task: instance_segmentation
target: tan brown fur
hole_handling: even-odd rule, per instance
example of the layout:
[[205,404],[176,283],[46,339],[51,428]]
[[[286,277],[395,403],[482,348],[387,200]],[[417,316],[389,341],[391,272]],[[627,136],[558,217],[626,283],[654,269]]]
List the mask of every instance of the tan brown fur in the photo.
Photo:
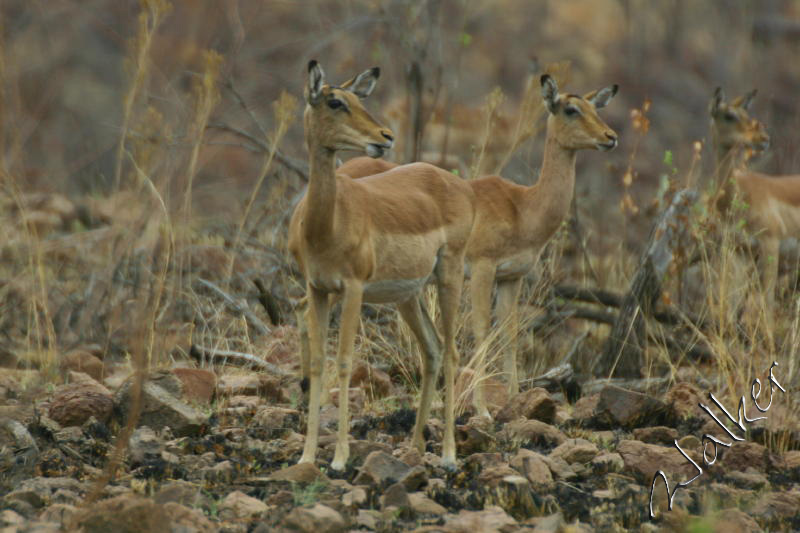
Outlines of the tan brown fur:
[[[301,325],[306,324],[302,353],[303,378],[310,378],[308,431],[301,463],[315,461],[329,313],[332,302],[342,300],[337,366],[340,392],[349,390],[354,338],[358,328],[361,302],[394,302],[423,348],[423,373],[422,396],[411,443],[424,453],[423,431],[429,414],[438,370],[444,355],[445,366],[445,433],[443,445],[443,464],[455,467],[453,371],[457,356],[455,344],[455,321],[462,286],[464,254],[474,219],[474,194],[466,183],[442,169],[419,163],[357,181],[335,171],[335,153],[340,149],[358,150],[377,157],[391,144],[392,135],[369,115],[358,98],[368,96],[377,76],[376,68],[337,88],[324,84],[324,76],[316,61],[309,64],[309,83],[306,91],[305,130],[310,159],[309,190],[295,208],[289,227],[289,247],[307,282],[307,309]],[[437,282],[442,314],[444,347],[419,298],[421,289],[429,279]],[[348,432],[349,416],[347,401],[339,406],[339,425],[336,451],[331,467],[342,471],[349,456]],[[348,109],[330,108],[331,99],[338,100]]]
[[733,203],[733,199],[738,194],[746,205],[745,216],[748,228],[758,239],[760,247],[760,270],[768,304],[773,302],[778,272],[778,259],[780,240],[789,237],[800,237],[800,175],[788,176],[772,176],[752,171],[747,168],[747,157],[753,152],[765,149],[769,143],[769,137],[763,124],[749,115],[748,109],[757,91],[753,91],[727,103],[721,89],[717,89],[710,104],[711,128],[717,164],[717,174],[720,185],[715,204],[723,216],[729,216]]
[[[498,293],[497,311],[498,321],[504,325],[508,341],[504,359],[504,372],[507,376],[510,394],[518,391],[515,336],[518,329],[518,299],[522,278],[533,266],[542,248],[566,218],[574,190],[576,150],[585,149],[612,149],[616,144],[616,135],[598,116],[593,100],[599,96],[596,90],[582,97],[574,95],[558,95],[555,83],[549,76],[542,76],[543,96],[549,112],[543,165],[538,182],[530,187],[521,186],[497,176],[487,176],[467,182],[475,193],[477,212],[474,228],[469,240],[466,256],[470,266],[470,288],[472,296],[472,327],[477,343],[483,342],[488,335],[491,319],[491,290],[496,281]],[[360,177],[358,173],[371,167],[358,158],[343,165],[340,171],[354,178]],[[480,414],[488,415],[481,386],[475,393],[475,402]],[[597,106],[603,107],[616,92],[615,87],[604,89]],[[564,111],[569,107],[578,109],[578,116],[567,116]],[[385,167],[394,165],[385,162],[374,166]]]

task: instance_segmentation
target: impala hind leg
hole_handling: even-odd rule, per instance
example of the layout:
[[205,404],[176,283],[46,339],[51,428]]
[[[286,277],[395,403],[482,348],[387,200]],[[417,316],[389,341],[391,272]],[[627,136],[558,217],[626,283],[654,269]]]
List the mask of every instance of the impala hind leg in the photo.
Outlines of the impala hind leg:
[[455,339],[458,314],[464,274],[464,260],[463,253],[454,253],[446,250],[440,259],[438,267],[438,291],[442,321],[442,331],[444,339],[445,414],[445,430],[442,448],[442,465],[446,468],[454,469],[456,465],[455,427],[455,373],[459,360]]
[[508,384],[509,398],[519,392],[519,383],[517,365],[517,337],[519,329],[519,298],[522,282],[522,278],[510,280],[498,281],[497,292],[497,316],[498,322],[503,331],[502,348],[504,354],[503,365],[503,371]]
[[307,284],[308,309],[306,314],[309,343],[309,375],[310,379],[308,417],[306,436],[303,454],[299,463],[314,463],[318,443],[320,399],[325,363],[325,349],[329,317],[330,306],[328,296],[324,293],[315,289],[311,285]]
[[[490,260],[478,260],[471,263],[470,290],[472,306],[472,328],[476,350],[489,349],[483,345],[486,340],[491,322],[491,301],[492,291],[495,275],[495,266]],[[490,417],[485,400],[485,387],[483,383],[479,383],[474,387],[473,402],[477,415]],[[490,362],[486,361],[484,365],[488,366]]]
[[423,354],[422,383],[420,402],[412,438],[412,446],[416,447],[421,453],[425,452],[424,428],[430,414],[432,399],[442,360],[442,351],[441,344],[434,325],[422,301],[420,296],[416,296],[398,305],[398,311],[409,326],[421,347]]

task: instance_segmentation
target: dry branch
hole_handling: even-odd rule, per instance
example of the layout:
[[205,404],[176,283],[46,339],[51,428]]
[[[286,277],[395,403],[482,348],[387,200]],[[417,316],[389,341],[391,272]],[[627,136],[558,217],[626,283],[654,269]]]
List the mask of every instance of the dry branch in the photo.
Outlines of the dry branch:
[[233,297],[212,282],[198,277],[197,282],[210,290],[219,296],[233,313],[244,317],[248,324],[256,330],[259,335],[268,335],[272,330],[258,318],[250,309],[236,301]]
[[253,367],[281,377],[287,377],[293,374],[252,354],[211,348],[196,345],[192,345],[189,351],[189,355],[194,359],[201,363],[209,363],[213,365],[230,365],[244,367]]

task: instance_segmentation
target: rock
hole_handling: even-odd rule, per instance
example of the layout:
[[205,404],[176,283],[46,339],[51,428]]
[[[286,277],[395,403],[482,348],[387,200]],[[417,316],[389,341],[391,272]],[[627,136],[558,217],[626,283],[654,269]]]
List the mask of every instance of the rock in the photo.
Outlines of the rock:
[[[481,383],[484,389],[484,398],[487,408],[490,413],[495,413],[508,403],[509,396],[507,383],[495,377],[487,376],[483,372],[480,377]],[[474,391],[477,384],[477,379],[475,371],[470,368],[462,367],[456,372],[455,389],[454,393],[456,398],[463,398],[466,405],[473,405],[474,399]]]
[[594,458],[591,462],[596,473],[603,474],[610,472],[621,472],[624,467],[624,462],[620,454],[616,453],[602,452]]
[[622,440],[617,446],[616,450],[622,458],[626,469],[635,475],[639,481],[643,481],[649,485],[652,481],[654,474],[659,470],[664,471],[669,480],[690,478],[697,474],[697,470],[686,460],[674,446],[669,448],[656,445],[648,444],[633,440]]
[[456,516],[447,518],[445,530],[449,533],[508,533],[518,530],[518,523],[501,508],[496,506],[487,506],[483,511],[475,511],[461,510]]
[[390,455],[384,452],[377,451],[369,454],[365,460],[356,477],[353,483],[357,485],[370,484],[382,485],[387,482],[396,482],[402,480],[405,475],[411,470],[409,466]]
[[744,472],[737,471],[733,471],[726,474],[725,478],[736,486],[745,489],[758,490],[764,487],[769,483],[765,475],[757,471],[751,467]]
[[[76,506],[62,503],[57,503],[49,506],[42,511],[39,516],[39,520],[46,522],[53,522],[61,525],[63,529],[66,529],[66,525],[78,513],[78,509]],[[0,518],[0,526],[2,522]]]
[[60,444],[76,444],[84,442],[84,434],[81,427],[74,426],[70,426],[59,430],[54,433],[53,436],[54,441]]
[[230,493],[220,502],[218,507],[220,518],[224,520],[243,519],[247,519],[259,516],[268,510],[268,506],[262,501],[256,498],[251,497],[240,491],[234,491]]
[[703,395],[698,387],[693,384],[686,382],[682,382],[674,385],[665,395],[664,400],[672,414],[674,418],[682,420],[704,418],[708,416],[699,406],[701,402],[707,404],[709,403],[707,395]]
[[553,426],[537,420],[518,419],[505,425],[501,433],[514,444],[524,447],[535,446],[556,446],[566,441],[566,435]]
[[201,468],[197,473],[200,479],[211,482],[222,483],[226,483],[232,481],[235,470],[233,463],[228,460],[224,460],[210,467]]
[[93,415],[99,421],[106,422],[110,417],[113,407],[112,395],[105,387],[83,373],[86,378],[57,388],[50,402],[48,416],[62,426],[80,426]]
[[220,530],[218,526],[207,519],[201,511],[184,506],[174,502],[170,502],[163,505],[164,510],[170,518],[171,524],[171,533],[214,533]]
[[188,482],[181,480],[175,480],[163,484],[153,498],[156,503],[163,504],[174,502],[190,508],[196,508],[200,507],[205,508],[211,503],[209,497],[203,494],[201,485]]
[[601,390],[599,399],[595,411],[595,415],[598,421],[611,427],[621,427],[630,428],[637,427],[644,421],[650,422],[663,416],[666,411],[666,405],[660,401],[644,394],[611,385],[607,385]]
[[538,511],[538,507],[533,498],[533,493],[529,481],[525,478],[515,473],[504,476],[495,486],[490,486],[487,492],[485,504],[495,504],[502,508],[516,518],[524,518],[533,515]]
[[288,481],[302,483],[310,483],[316,481],[321,481],[328,482],[329,478],[320,471],[318,467],[310,463],[295,464],[274,472],[267,478],[274,481]]
[[428,471],[425,467],[418,465],[413,467],[407,472],[403,476],[400,480],[407,490],[412,491],[419,489],[427,483],[428,479]]
[[753,518],[739,509],[733,508],[729,508],[717,512],[715,515],[714,526],[714,533],[721,533],[734,532],[741,533],[760,533],[762,530]]
[[535,488],[546,488],[552,486],[553,482],[553,478],[549,467],[541,455],[530,450],[524,449],[520,449],[511,461],[510,466],[525,477]]
[[439,516],[447,513],[447,509],[437,503],[429,498],[423,492],[416,492],[408,494],[409,506],[415,513],[425,515],[435,515]]
[[271,432],[273,437],[279,436],[279,434],[288,431],[297,426],[300,416],[299,410],[291,409],[282,407],[270,406],[263,406],[258,409],[253,419],[253,424],[262,429]]
[[144,426],[136,429],[131,436],[129,443],[128,451],[130,459],[132,465],[139,465],[160,459],[164,448],[164,443],[158,437],[153,430],[148,427]]
[[2,500],[7,504],[12,501],[21,501],[36,509],[43,507],[45,505],[45,501],[40,494],[35,491],[28,489],[18,489],[7,493]]
[[478,479],[479,484],[484,487],[498,487],[506,477],[520,475],[517,471],[513,469],[507,464],[504,463],[499,465],[493,466],[486,468],[479,474]]
[[[358,412],[362,411],[366,400],[365,392],[359,388],[348,388],[348,404],[351,412]],[[330,398],[332,403],[338,408],[339,404],[340,388],[332,388],[330,391]]]
[[506,464],[501,453],[497,452],[491,453],[475,453],[465,458],[464,463],[464,469],[476,473],[491,467],[499,466],[503,466]]
[[393,391],[393,385],[390,376],[385,372],[362,361],[356,365],[351,377],[351,386],[362,389],[371,398],[382,398],[391,395]]
[[573,406],[572,417],[576,421],[581,425],[586,426],[591,425],[594,418],[595,413],[600,397],[599,393],[581,397]]
[[567,440],[554,449],[550,454],[551,457],[564,459],[568,464],[579,463],[584,464],[589,462],[597,456],[599,451],[596,445],[585,439],[578,438]]
[[303,533],[339,533],[345,531],[345,522],[340,513],[327,506],[317,503],[313,507],[309,508],[298,507],[292,510],[284,519],[282,525],[286,531],[295,531]]
[[381,451],[390,454],[392,453],[392,447],[384,443],[380,442],[365,440],[352,440],[349,442],[350,450],[350,457],[353,462],[362,462],[371,453],[375,451]]
[[77,516],[75,525],[79,527],[83,533],[106,533],[112,531],[116,533],[171,533],[169,516],[165,511],[163,507],[147,499],[132,494],[128,494],[100,501],[85,509]]
[[[146,380],[142,387],[142,405],[138,425],[160,428],[167,426],[171,428],[175,436],[191,436],[198,435],[207,422],[208,417],[198,410],[184,402],[179,397],[182,393],[182,384],[173,374],[167,374],[167,376],[161,375],[152,380]],[[133,379],[128,379],[116,394],[115,401],[123,415],[123,419],[127,418],[130,408]]]
[[457,448],[459,454],[469,455],[470,454],[489,451],[496,446],[496,441],[492,434],[494,425],[492,420],[486,417],[479,416],[477,417],[471,417],[466,424],[456,426],[456,431],[455,435]]
[[[14,511],[9,509],[4,509],[6,510],[0,511],[0,526],[9,528],[16,527],[21,527],[26,521],[25,517]],[[11,532],[16,531],[16,529],[10,529]]]
[[104,371],[104,365],[103,361],[91,353],[85,350],[73,350],[63,355],[60,361],[60,367],[62,372],[66,373],[70,371],[82,372],[88,375],[98,382],[102,382]]
[[[754,442],[744,441],[746,442],[734,442],[730,448],[717,447],[722,451],[720,461],[714,463],[722,466],[726,472],[740,471],[744,471],[749,467],[755,468],[757,471],[764,472],[767,466],[768,451],[765,446]],[[713,456],[713,445],[708,452],[709,457]],[[730,442],[729,437],[726,441]]]
[[216,390],[217,394],[221,396],[246,395],[263,397],[275,403],[285,403],[289,399],[284,397],[283,390],[280,385],[280,380],[272,376],[261,374],[249,373],[251,374],[227,374],[220,376]]
[[795,489],[790,491],[772,492],[763,494],[751,511],[751,515],[762,520],[777,530],[779,523],[787,518],[796,517],[800,508],[800,490]]
[[556,403],[553,399],[548,391],[543,388],[538,387],[519,393],[509,400],[507,404],[497,413],[496,420],[503,423],[515,420],[521,417],[538,420],[550,424],[554,422],[556,410]]
[[373,531],[377,530],[379,521],[381,520],[381,513],[378,511],[360,509],[356,517],[356,524],[358,527]]
[[558,533],[564,529],[562,529],[565,523],[562,513],[559,512],[551,515],[540,517],[535,517],[530,519],[525,522],[526,525],[534,526],[533,533]]
[[678,432],[673,428],[662,426],[655,426],[653,427],[637,428],[632,432],[635,439],[646,443],[657,444],[673,444],[675,439],[678,437]]
[[209,370],[196,368],[182,368],[178,367],[170,370],[181,382],[182,386],[183,396],[186,400],[204,404],[209,404],[213,397],[216,389],[217,381],[217,377],[215,373]]
[[410,503],[407,491],[405,487],[402,483],[394,483],[387,488],[380,497],[381,510],[391,507],[395,507],[401,509],[407,509],[410,507]]
[[342,496],[342,503],[347,507],[352,508],[356,508],[361,506],[367,503],[367,492],[363,488],[359,487],[354,487],[353,489],[346,493]]

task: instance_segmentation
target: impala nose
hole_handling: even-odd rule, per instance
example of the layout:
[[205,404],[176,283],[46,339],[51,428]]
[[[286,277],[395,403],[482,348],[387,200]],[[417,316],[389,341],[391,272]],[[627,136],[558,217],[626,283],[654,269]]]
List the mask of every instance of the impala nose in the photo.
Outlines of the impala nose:
[[601,150],[606,151],[614,149],[618,143],[618,138],[616,134],[612,132],[606,132],[605,135],[608,140],[606,143],[600,143],[599,146]]

